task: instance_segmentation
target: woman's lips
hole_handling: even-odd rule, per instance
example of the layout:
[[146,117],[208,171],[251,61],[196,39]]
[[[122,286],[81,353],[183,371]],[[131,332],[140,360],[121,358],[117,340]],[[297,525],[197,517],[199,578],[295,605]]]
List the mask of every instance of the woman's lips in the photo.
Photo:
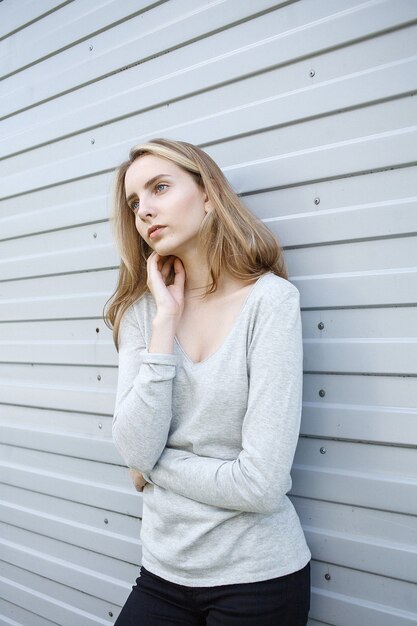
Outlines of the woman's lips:
[[152,239],[158,236],[162,231],[165,227],[161,227],[153,231],[149,236]]

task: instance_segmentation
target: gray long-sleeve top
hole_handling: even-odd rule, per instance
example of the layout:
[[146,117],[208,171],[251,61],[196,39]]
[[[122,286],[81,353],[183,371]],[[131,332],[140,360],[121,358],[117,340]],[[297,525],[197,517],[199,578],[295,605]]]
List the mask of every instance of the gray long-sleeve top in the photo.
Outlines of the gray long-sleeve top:
[[288,574],[304,567],[311,557],[298,516],[287,494],[292,485],[290,473],[299,434],[302,399],[302,368],[303,354],[299,291],[288,281],[268,271],[253,285],[234,324],[220,348],[202,362],[193,363],[175,337],[173,354],[148,353],[156,307],[152,294],[146,293],[128,309],[122,319],[119,338],[119,375],[113,423],[113,440],[128,466],[142,472],[149,481],[143,492],[143,515],[141,533],[143,567],[174,583],[192,586],[208,586],[265,580]]

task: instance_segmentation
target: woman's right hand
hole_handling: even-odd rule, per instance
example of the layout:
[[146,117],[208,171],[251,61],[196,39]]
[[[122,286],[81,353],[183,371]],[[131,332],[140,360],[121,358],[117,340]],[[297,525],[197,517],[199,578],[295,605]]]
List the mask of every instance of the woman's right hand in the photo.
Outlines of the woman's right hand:
[[[153,295],[157,308],[157,316],[166,316],[180,319],[184,306],[184,296],[185,270],[181,260],[173,255],[165,257],[160,255],[154,250],[147,260],[147,285]],[[175,276],[174,283],[168,286],[166,284],[166,280],[173,265]]]

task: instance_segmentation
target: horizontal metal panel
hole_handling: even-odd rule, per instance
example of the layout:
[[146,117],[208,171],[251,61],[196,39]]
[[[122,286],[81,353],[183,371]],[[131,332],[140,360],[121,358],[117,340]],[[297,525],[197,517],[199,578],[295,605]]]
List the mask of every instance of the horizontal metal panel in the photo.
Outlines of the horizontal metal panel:
[[[326,311],[306,311],[302,313],[304,345],[304,370],[310,372],[317,370],[324,372],[363,372],[375,374],[415,374],[417,355],[413,355],[417,344],[417,307],[392,308],[380,309],[357,309]],[[323,325],[322,330],[318,328],[319,324]]]
[[334,469],[329,470],[321,469],[312,466],[295,463],[292,472],[293,485],[291,495],[294,495],[349,504],[355,506],[360,506],[416,515],[417,511],[415,496],[417,481],[405,479],[400,476],[395,478],[387,477],[374,473],[346,472]]
[[[139,534],[135,537],[131,538],[119,536],[112,532],[97,531],[94,527],[79,524],[73,520],[68,520],[56,515],[47,517],[42,511],[34,511],[26,507],[16,507],[3,500],[0,505],[0,520],[4,522],[27,530],[39,534],[105,555],[128,562],[140,563],[141,553],[140,549]],[[56,505],[59,510],[59,501],[56,499]]]
[[[306,498],[291,497],[304,529],[308,536],[307,542],[318,560],[375,573],[400,580],[417,581],[417,571],[415,567],[405,566],[415,559],[416,548],[415,541],[417,530],[417,517],[366,508],[350,506]],[[324,540],[328,532],[329,544]],[[369,550],[365,547],[369,544]]]
[[[4,97],[0,102],[7,114],[53,97],[63,91],[71,90],[130,65],[141,62],[185,45],[191,41],[240,21],[250,19],[253,15],[283,3],[271,0],[257,0],[255,11],[252,4],[241,3],[237,0],[225,0],[208,2],[201,2],[196,6],[195,0],[173,0],[156,5],[152,10],[115,25],[112,29],[96,34],[93,39],[75,45],[29,68],[31,85],[29,90],[18,74],[4,80]],[[351,4],[353,0],[344,0]],[[323,16],[327,7],[323,7]],[[403,16],[407,14],[406,6]]]
[[57,10],[67,4],[68,0],[64,2],[59,0],[43,0],[41,4],[36,0],[19,0],[18,4],[14,2],[6,2],[0,8],[0,38],[6,37],[15,31],[26,27],[34,21],[45,17],[51,11]]
[[417,385],[416,377],[371,376],[351,375],[347,376],[322,374],[312,374],[304,373],[303,396],[304,400],[310,405],[317,402],[325,408],[329,402],[333,406],[343,406],[352,407],[352,403],[365,409],[380,408],[381,412],[398,408],[400,412],[406,413],[407,411],[416,409]]
[[[224,167],[223,170],[228,178],[232,180],[236,190],[241,193],[255,189],[255,180],[258,190],[336,176],[342,176],[367,171],[374,168],[383,168],[403,164],[415,158],[411,145],[414,140],[417,130],[413,128],[392,132],[388,131],[366,137],[356,138],[335,144],[324,145],[280,155],[261,158],[257,160]],[[300,180],[300,168],[302,168],[303,180]],[[246,153],[245,146],[239,146]],[[340,118],[338,124],[343,123]]]
[[385,540],[379,541],[374,540],[371,535],[360,538],[353,538],[336,531],[331,531],[327,528],[321,528],[312,529],[307,526],[304,530],[307,542],[316,559],[321,561],[345,564],[346,559],[343,555],[350,554],[349,565],[353,568],[374,573],[374,564],[377,564],[377,572],[388,578],[396,578],[403,581],[407,581],[417,584],[416,549],[414,543],[407,546],[390,542]]
[[[388,3],[355,7],[355,3],[350,2],[351,11],[345,0],[342,11],[333,16],[330,12],[335,9],[335,3],[311,3],[305,6],[301,15],[296,3],[278,10],[275,19],[270,14],[211,37],[192,44],[192,52],[187,48],[171,51],[169,55],[139,64],[133,77],[116,75],[112,77],[112,85],[98,86],[106,98],[128,88],[149,83],[160,83],[162,77],[171,75],[169,82],[164,85],[163,92],[171,97],[179,97],[177,84],[185,71],[192,71],[191,75],[186,77],[188,88],[184,93],[185,85],[182,81],[182,96],[190,91],[190,84],[196,89],[207,88],[207,84],[216,83],[221,75],[222,82],[235,79],[242,75],[242,67],[246,73],[265,70],[265,59],[274,59],[276,64],[284,64],[299,58],[352,41],[356,41],[362,28],[364,33],[385,32],[387,25],[406,23],[416,15],[414,4],[402,5],[403,12],[391,12],[392,6]],[[62,110],[73,111],[73,99],[79,108],[79,94],[69,102],[61,103],[43,116],[43,120],[52,119],[57,115],[62,115]],[[49,90],[63,79],[65,72],[61,73],[58,78],[45,81],[44,89]],[[39,81],[31,74],[38,90],[48,72],[43,69]],[[101,96],[86,97],[84,101],[96,103]],[[129,53],[142,47],[142,42],[136,47],[129,42]],[[85,126],[97,123],[97,110],[91,123],[86,120]],[[149,107],[150,103],[141,96],[140,101],[144,107]],[[106,103],[108,120],[108,112],[119,109]],[[126,68],[126,59],[120,58],[119,65]],[[35,99],[48,98],[48,94],[41,93]],[[300,28],[300,18],[309,25]],[[239,62],[235,64],[233,56],[240,55]],[[208,62],[209,58],[217,65],[215,69]],[[69,73],[74,80],[74,72],[72,68]],[[124,100],[129,100],[129,94],[125,93]],[[193,60],[193,67],[189,63],[190,55]],[[131,101],[140,100],[135,95]],[[60,69],[63,61],[60,54]],[[162,101],[159,95],[155,102]],[[77,67],[77,78],[81,70]],[[217,55],[212,57],[214,49]],[[209,77],[212,83],[206,83]],[[109,55],[115,56],[112,50]]]
[[[116,542],[120,537],[123,541],[130,540],[140,544],[139,538],[141,526],[140,514],[130,514],[124,511],[119,513],[102,507],[95,507],[65,499],[60,496],[56,497],[38,492],[32,489],[30,484],[23,488],[19,488],[3,483],[2,488],[4,487],[4,498],[8,505],[13,506],[17,509],[25,509],[44,515],[46,519],[51,520],[55,519],[63,524],[74,524],[74,528],[78,525],[86,530],[91,529],[91,533],[97,537],[101,535],[105,536],[110,535]],[[142,494],[135,492],[137,503],[142,499]],[[111,553],[113,549],[111,545],[108,545],[109,555],[118,556]],[[74,545],[78,544],[74,533]],[[134,488],[129,478],[130,488]]]
[[347,339],[308,339],[304,341],[304,368],[310,372],[315,371],[333,373],[357,373],[379,375],[417,375],[417,339],[406,338],[402,339],[396,339],[388,337],[383,337],[376,339],[351,338]]
[[[116,486],[95,483],[87,478],[83,479],[73,476],[68,476],[58,472],[51,472],[30,466],[24,466],[17,463],[8,463],[1,461],[0,465],[3,482],[15,487],[26,488],[30,485],[33,491],[73,501],[78,503],[101,508],[105,505],[107,511],[113,511],[138,517],[142,516],[142,502],[137,493],[133,492],[131,484],[123,490],[120,485]],[[124,468],[126,482],[128,479],[128,470]]]
[[0,325],[0,349],[2,353],[2,360],[10,362],[32,362],[90,365],[117,365],[117,354],[112,337],[112,331],[105,325],[103,320],[87,320],[89,321],[55,322],[29,322],[24,325],[18,322]]
[[[80,0],[76,0],[68,3],[64,3],[59,10],[46,15],[40,20],[27,26],[24,31],[15,33],[12,39],[0,43],[0,62],[2,69],[2,75],[8,75],[29,66],[66,48],[73,46],[75,42],[82,40],[114,25],[117,21],[126,19],[133,14],[137,14],[154,4],[153,0],[125,0],[121,3],[116,0],[95,0],[94,5],[87,5]],[[26,45],[30,40],[30,46]],[[44,37],[47,31],[48,36]]]
[[[103,195],[96,198],[71,201],[62,205],[22,214],[15,210],[15,216],[0,218],[0,225],[1,231],[0,240],[9,239],[12,237],[19,237],[66,227],[76,224],[76,225],[87,224],[107,219],[110,215],[103,209],[108,199]],[[33,207],[30,198],[26,195],[24,196],[26,207]],[[56,187],[53,192],[57,193]]]
[[[2,502],[0,506],[0,520],[31,531],[46,535],[59,540],[129,562],[138,562],[140,554],[140,538],[141,518],[100,508],[96,508],[29,490],[29,485],[27,490],[8,485],[2,484]],[[141,494],[137,493],[138,501],[142,498]]]
[[[48,620],[44,617],[35,614],[28,609],[0,598],[0,626],[12,626],[28,624],[31,626],[56,626],[56,622]],[[5,585],[9,584],[7,577],[1,577]],[[24,603],[26,607],[30,607],[30,600]]]
[[38,470],[48,476],[55,478],[63,477],[61,479],[74,481],[78,479],[87,488],[96,485],[98,489],[105,489],[125,491],[127,495],[137,495],[131,483],[126,467],[108,463],[100,463],[92,460],[51,453],[15,446],[0,444],[1,456],[2,461],[9,466],[15,465],[21,467],[31,467],[34,471]]
[[286,259],[293,273],[313,276],[334,274],[345,272],[353,273],[361,271],[394,271],[401,268],[417,269],[417,237],[410,236],[402,238],[389,238],[378,240],[360,241],[298,249],[290,249],[285,252]]
[[[267,132],[243,137],[207,147],[206,151],[218,162],[238,193],[267,189],[291,184],[367,171],[373,169],[393,167],[412,162],[416,159],[415,137],[417,118],[408,98],[376,105],[282,128],[271,130]],[[4,173],[3,192],[6,196],[73,179],[114,168],[126,155],[133,142],[131,137],[126,143],[102,147],[85,142],[73,154],[71,149],[63,154],[61,143],[50,145],[44,164],[38,153],[37,166],[33,168],[33,157],[26,165],[27,155],[23,154],[4,161],[3,167]],[[193,128],[182,137],[187,141],[195,142]],[[27,170],[22,180],[21,170]],[[246,156],[246,160],[242,161],[242,154]]]
[[[341,111],[338,115],[303,120],[307,115],[307,97],[302,103],[304,113],[299,118],[299,124],[275,128],[263,134],[261,143],[255,133],[245,136],[233,138],[211,146],[207,149],[227,170],[230,165],[237,167],[236,156],[241,154],[239,150],[240,146],[248,148],[249,163],[267,161],[279,155],[287,157],[291,155],[295,157],[300,151],[310,151],[319,155],[322,148],[335,146],[347,141],[355,143],[360,137],[362,144],[378,137],[382,137],[389,131],[395,135],[395,131],[407,133],[407,127],[415,125],[416,119],[415,109],[410,101],[405,98],[401,98],[382,103],[377,103],[354,110]],[[397,113],[401,118],[397,119]]]
[[53,187],[29,194],[21,195],[1,201],[0,234],[1,239],[29,234],[108,219],[111,212],[111,195],[114,177],[113,172],[71,182],[59,188]]
[[355,597],[348,596],[344,594],[335,594],[328,592],[318,592],[313,590],[310,613],[316,616],[323,615],[325,623],[329,621],[338,626],[352,626],[352,624],[364,626],[415,626],[416,622],[416,618],[415,614],[400,609],[394,610],[388,605],[371,603],[366,601],[357,601]]
[[381,237],[388,233],[392,237],[396,235],[406,235],[413,232],[417,232],[417,198],[405,198],[407,199],[364,204],[348,207],[306,211],[290,217],[268,218],[265,222],[269,229],[276,234],[280,242],[288,246],[310,245],[331,242]]
[[[372,78],[375,65],[376,76],[384,68],[416,54],[416,26],[405,31],[393,32],[315,56],[314,65],[317,69],[313,80],[309,74],[311,63],[307,60],[281,65],[276,69],[255,75],[212,89],[205,72],[192,66],[185,76],[175,71],[168,91],[177,98],[167,107],[157,107],[166,101],[167,88],[163,81],[149,81],[144,88],[144,78],[140,76],[127,87],[126,83],[131,72],[143,71],[142,64],[123,73],[123,83],[118,74],[84,88],[85,98],[71,94],[64,95],[57,101],[48,101],[37,108],[37,121],[33,120],[32,110],[25,112],[3,121],[3,146],[0,138],[0,154],[6,155],[83,129],[122,116],[127,117],[87,133],[81,146],[90,143],[93,135],[97,146],[108,145],[114,135],[117,142],[120,135],[126,141],[139,141],[138,129],[145,127],[148,135],[162,136],[171,130],[178,137],[190,124],[199,126],[199,119],[210,125],[210,131],[216,138],[223,127],[217,121],[220,116],[236,108],[239,116],[247,110],[252,113],[253,103],[261,99],[274,101],[278,104],[273,124],[282,123],[284,102],[297,96],[296,111],[300,115],[300,104],[308,100],[308,106],[312,106],[311,97],[322,92],[323,87],[338,86],[363,74],[369,78],[369,85],[373,90],[390,89],[389,82],[376,83]],[[319,111],[334,111],[339,95],[333,88],[332,99],[321,101]],[[207,92],[190,95],[190,85],[194,85],[197,78],[201,89],[211,89]],[[138,98],[146,108],[146,112],[131,116],[136,110]],[[350,95],[345,92],[343,96],[361,101],[362,94],[354,91]],[[246,65],[237,63],[231,58],[229,62],[236,72]],[[236,124],[236,115],[228,114],[227,124]],[[225,70],[219,67],[215,75],[217,83]],[[282,55],[284,49],[281,45],[272,56]],[[262,117],[256,116],[259,127],[265,127]],[[197,120],[190,116],[190,111],[198,111]],[[203,136],[201,132],[193,137],[197,143]],[[399,68],[394,74],[396,84],[400,77]],[[98,92],[104,82],[109,88]],[[290,117],[286,120],[295,118],[287,107]],[[113,85],[112,80],[119,80],[120,84]],[[156,70],[155,75],[162,75],[161,70]],[[212,63],[220,62],[217,56]],[[203,76],[207,81],[200,85]],[[71,150],[76,151],[73,142]]]
[[[414,69],[417,62],[415,58],[399,63],[386,64],[377,71],[359,72],[342,79],[326,81],[321,84],[305,86],[308,75],[306,67],[302,88],[293,90],[288,94],[260,98],[257,89],[248,84],[247,88],[250,94],[256,93],[257,98],[244,107],[236,95],[235,106],[225,109],[221,98],[216,107],[220,111],[215,114],[211,105],[209,115],[203,116],[200,103],[196,103],[197,119],[190,119],[191,102],[186,101],[146,114],[147,134],[141,135],[140,140],[157,135],[177,136],[181,133],[190,141],[199,144],[209,141],[213,143],[240,133],[256,133],[279,123],[281,127],[294,122],[346,108],[411,91],[417,87],[409,79],[417,73]],[[15,172],[33,168],[34,154],[40,174],[47,165],[64,160],[71,164],[77,154],[100,154],[100,169],[115,167],[117,163],[112,155],[124,145],[126,155],[133,142],[132,137],[136,139],[137,128],[143,127],[143,122],[135,116],[94,131],[94,147],[91,146],[91,132],[82,134],[9,159],[3,163],[3,176],[11,175]],[[274,131],[281,137],[279,144],[282,151],[310,143],[308,134],[315,131],[314,143],[320,137],[320,144],[324,124],[329,135],[336,120],[329,119],[308,124],[300,142],[301,137],[292,138],[295,129]],[[390,104],[398,114],[390,117],[401,121],[401,126],[415,123],[416,118],[409,100]],[[352,122],[347,118],[347,126],[360,123],[361,116],[367,116],[366,112],[352,113]],[[270,85],[275,85],[274,76],[263,80]],[[159,118],[159,124],[152,130],[152,118]],[[380,130],[385,129],[386,121],[381,128],[381,116],[377,115]],[[370,134],[371,126],[363,128],[363,134]],[[386,85],[392,90],[388,94]],[[389,113],[389,107],[382,110]],[[103,159],[108,153],[107,162]]]
[[10,564],[0,563],[0,571],[6,580],[5,587],[5,593],[9,599],[14,599],[16,603],[29,607],[44,618],[51,618],[53,622],[26,621],[21,623],[29,625],[43,623],[65,624],[72,625],[108,625],[113,624],[113,620],[109,620],[109,611],[112,612],[117,606],[103,600],[70,588],[47,578]]
[[61,475],[64,479],[75,480],[77,476],[85,484],[86,488],[96,484],[98,489],[108,488],[113,490],[117,487],[129,494],[135,494],[125,467],[107,463],[99,463],[93,460],[55,454],[17,446],[8,446],[0,444],[0,449],[2,453],[2,461],[8,465],[29,466],[34,470],[44,472],[46,476],[58,479]]
[[125,592],[127,582],[133,579],[137,569],[137,565],[102,555],[93,551],[77,547],[36,533],[36,544],[34,540],[34,534],[11,525],[0,523],[1,535],[0,543],[4,560],[39,574],[46,575],[54,580],[111,602],[118,602]]
[[69,230],[65,229],[43,234],[0,242],[0,253],[2,257],[0,261],[0,271],[3,280],[78,271],[117,267],[120,260],[113,243],[108,240],[110,236],[108,223],[83,226]]
[[374,476],[382,481],[386,480],[388,482],[403,479],[405,483],[415,483],[417,478],[417,465],[415,461],[415,447],[401,447],[378,445],[354,442],[345,442],[303,437],[299,439],[294,462],[301,468],[307,466],[322,471],[335,472],[335,483],[340,475],[344,474],[348,476],[357,477],[358,481],[369,476]]
[[[417,336],[417,307],[397,307],[395,308],[383,308],[338,310],[302,311],[303,336],[305,340],[324,340],[328,339],[337,340],[362,338],[363,340],[370,339],[401,341],[410,339],[411,343]],[[13,332],[11,328],[8,336],[12,336]],[[320,323],[324,325],[319,328]]]
[[111,439],[104,439],[97,437],[87,437],[81,434],[75,435],[69,435],[37,428],[29,429],[16,424],[12,426],[3,424],[1,439],[3,443],[20,447],[78,458],[106,463],[119,464],[125,464],[122,458],[115,448]]
[[68,366],[57,367],[53,365],[19,364],[0,364],[1,395],[0,399],[2,403],[17,404],[25,406],[89,413],[96,415],[101,414],[111,416],[114,410],[115,392],[117,381],[117,368],[99,368]]
[[369,626],[409,626],[414,625],[417,616],[415,606],[416,600],[415,585],[408,584],[404,581],[397,581],[358,570],[339,567],[335,565],[314,560],[311,567],[312,591],[310,617],[339,626],[350,626],[354,625]]
[[103,307],[116,286],[117,274],[116,270],[107,271],[87,272],[68,274],[63,277],[59,275],[47,276],[19,281],[10,281],[1,283],[0,314],[0,320],[26,320],[62,318],[101,318],[103,313]]
[[414,448],[400,448],[316,439],[301,438],[298,443],[292,474],[293,480],[292,495],[305,497],[410,514],[416,514],[416,501],[413,495],[416,488]]
[[[31,322],[29,321],[24,324],[11,322],[0,325],[0,341],[18,341],[31,341],[36,338],[40,343],[45,342],[45,343],[62,340],[63,345],[74,340],[90,342],[94,339],[97,345],[111,343],[112,332],[106,325],[102,319],[74,320],[70,320],[53,320],[45,322]],[[113,365],[117,362],[115,358]]]
[[[282,219],[284,229],[299,214],[308,216],[313,209],[320,221],[321,211],[338,210],[343,217],[343,210],[349,212],[353,220],[355,207],[368,207],[374,203],[384,208],[386,202],[393,204],[397,202],[401,206],[408,201],[414,201],[417,196],[417,166],[410,166],[397,169],[374,172],[338,179],[317,181],[300,186],[281,188],[260,193],[253,193],[244,194],[242,198],[248,208],[268,225],[270,220],[274,218]],[[310,237],[309,233],[302,233],[300,228],[299,239]],[[389,221],[390,234],[393,227],[393,234],[396,234],[395,227]],[[322,240],[326,239],[326,232],[322,232]],[[363,227],[369,229],[370,225],[366,222]],[[281,226],[277,225],[276,230],[281,232]],[[337,236],[337,232],[333,229],[332,236]],[[9,200],[2,203],[7,207]],[[378,233],[377,226],[375,224],[375,233]],[[344,222],[343,228],[349,226]]]
[[[194,143],[214,142],[241,132],[255,132],[273,125],[281,126],[318,115],[322,115],[413,91],[413,69],[417,47],[410,32],[382,34],[379,38],[358,42],[331,54],[325,52],[314,59],[315,77],[310,77],[311,61],[302,60],[254,75],[243,77],[237,82],[217,86],[224,72],[230,73],[232,67],[241,72],[246,65],[230,58],[226,65],[217,55],[213,60],[214,65],[220,65],[213,74],[193,65],[186,73],[175,71],[172,77],[161,73],[162,68],[153,73],[159,76],[158,80],[145,81],[140,77],[122,96],[121,89],[127,90],[126,81],[115,89],[111,84],[115,76],[104,79],[109,87],[102,95],[100,82],[84,88],[80,97],[68,107],[66,101],[72,94],[63,95],[59,100],[61,107],[54,112],[54,101],[46,102],[38,107],[38,121],[34,123],[30,110],[4,121],[3,139],[0,143],[0,154],[4,156],[90,128],[86,133],[65,141],[64,153],[83,152],[93,136],[96,146],[104,147],[110,144],[124,145],[152,136],[189,134]],[[48,158],[58,158],[59,145],[49,145],[38,150],[41,162]],[[168,106],[157,106],[166,101],[167,81],[175,77],[175,82],[168,90],[177,97]],[[199,89],[210,89],[197,95],[190,88],[196,77],[190,75],[199,71]],[[279,61],[278,52],[288,54],[281,46],[280,51],[270,51],[269,55]],[[137,136],[137,128],[146,128],[146,135]],[[139,99],[146,111],[136,113]],[[272,24],[270,16],[264,16],[263,20],[269,19],[265,26],[270,29]],[[142,65],[127,71],[144,71]],[[21,163],[25,168],[30,166],[26,159]],[[300,35],[296,32],[288,34],[288,38]],[[235,56],[246,53],[244,47]],[[114,118],[118,120],[114,123],[108,124]],[[269,38],[266,45],[271,46]],[[194,117],[189,113],[195,111]]]
[[[15,405],[6,405],[0,403],[0,424],[25,428],[32,430],[53,431],[58,434],[71,435],[81,435],[105,440],[111,438],[111,428],[112,416],[106,416],[98,414],[81,413],[71,412],[70,419],[67,411],[48,410],[44,408],[40,409]],[[116,380],[117,374],[117,370],[113,379]]]
[[[348,601],[359,604],[363,602],[370,605],[374,603],[381,607],[374,607],[384,612],[390,613],[390,608],[394,614],[402,611],[417,615],[417,597],[415,593],[416,585],[401,579],[386,579],[382,576],[376,575],[366,569],[364,571],[354,568],[341,567],[331,562],[323,562],[319,559],[315,559],[312,563],[312,585],[314,590],[319,593],[340,594],[348,596]],[[331,574],[329,581],[325,577],[325,573]],[[394,626],[395,622],[384,622]],[[350,622],[353,624],[366,622]]]
[[[302,435],[309,436],[356,440],[367,442],[381,443],[397,445],[417,445],[417,408],[403,409],[396,407],[386,407],[364,406],[360,404],[352,404],[330,403],[322,404],[318,402],[304,402],[303,406],[301,430]],[[415,383],[415,392],[417,395],[417,383]]]
[[[115,622],[103,619],[93,614],[78,609],[47,594],[40,593],[30,588],[3,577],[1,577],[2,587],[2,595],[13,603],[19,604],[30,607],[35,612],[39,619],[43,617],[45,621],[40,622],[42,625],[51,623],[56,624],[76,624],[82,626],[109,626]],[[109,599],[107,606],[117,606],[117,602],[113,604]],[[17,622],[5,622],[10,625],[16,626]],[[51,622],[47,618],[61,620]],[[25,622],[29,625],[33,622]],[[79,593],[84,593],[81,589]]]
[[414,267],[395,270],[386,270],[350,271],[343,273],[297,276],[290,266],[290,279],[297,287],[301,294],[301,306],[306,307],[317,308],[365,306],[385,306],[412,305],[416,304],[417,284],[417,271]]

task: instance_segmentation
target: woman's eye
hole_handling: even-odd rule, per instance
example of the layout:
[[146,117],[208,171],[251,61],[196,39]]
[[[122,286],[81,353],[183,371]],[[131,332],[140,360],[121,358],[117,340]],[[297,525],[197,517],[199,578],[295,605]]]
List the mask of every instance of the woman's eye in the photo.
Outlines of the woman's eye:
[[158,183],[155,187],[155,189],[158,189],[160,187],[166,187],[169,185],[162,183]]
[[137,200],[133,202],[132,202],[131,207],[132,211],[135,212],[136,212],[136,209],[137,211],[139,205],[139,201]]

